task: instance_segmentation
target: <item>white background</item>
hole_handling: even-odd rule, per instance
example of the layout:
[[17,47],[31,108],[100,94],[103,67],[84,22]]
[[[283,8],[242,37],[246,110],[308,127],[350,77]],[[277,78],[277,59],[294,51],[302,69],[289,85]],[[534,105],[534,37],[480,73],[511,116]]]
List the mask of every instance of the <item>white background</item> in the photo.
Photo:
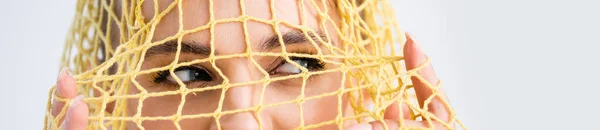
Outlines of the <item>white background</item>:
[[[395,7],[401,25],[405,30],[414,34],[424,50],[428,53],[458,115],[469,129],[478,130],[509,129],[597,129],[600,113],[600,86],[598,82],[600,62],[600,2],[591,0],[430,0],[391,0]],[[42,129],[43,119],[49,87],[53,84],[58,72],[59,61],[65,39],[75,8],[75,0],[3,0],[0,4],[0,119],[0,129]]]

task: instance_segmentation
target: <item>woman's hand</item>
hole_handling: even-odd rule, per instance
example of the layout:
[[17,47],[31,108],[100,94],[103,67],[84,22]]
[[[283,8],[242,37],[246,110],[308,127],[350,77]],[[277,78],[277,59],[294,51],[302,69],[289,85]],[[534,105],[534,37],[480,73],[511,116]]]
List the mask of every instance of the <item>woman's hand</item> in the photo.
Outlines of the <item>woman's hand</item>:
[[68,68],[63,68],[58,77],[56,85],[56,90],[55,94],[59,97],[63,98],[67,100],[72,100],[70,104],[67,108],[64,108],[65,102],[58,101],[57,99],[54,99],[52,103],[51,114],[55,117],[61,113],[63,109],[66,109],[66,114],[61,119],[58,124],[62,124],[62,128],[65,130],[83,130],[87,128],[88,122],[88,108],[87,104],[83,100],[83,96],[77,96],[76,85],[75,81],[69,72]]
[[[399,128],[407,128],[414,127],[425,128],[429,127],[429,123],[426,121],[419,121],[411,120],[408,114],[408,106],[403,103],[403,113],[404,117],[398,117],[399,113],[397,104],[391,104],[386,110],[384,116],[384,120],[389,130],[395,130]],[[439,81],[431,65],[432,64],[426,64],[418,73],[425,81],[423,81],[413,75],[411,78],[416,94],[418,102],[422,108],[425,101],[433,94],[431,89],[426,85],[426,82],[434,85],[438,85]],[[407,40],[403,51],[407,70],[411,70],[416,68],[427,61],[427,56],[420,48],[412,36],[406,33]],[[438,93],[431,101],[428,105],[428,111],[441,120],[447,123],[450,119],[450,114],[442,100],[446,100],[447,98],[443,91],[439,90]],[[384,126],[381,121],[372,121],[372,122],[361,124],[355,124],[347,128],[350,130],[385,130]],[[446,127],[436,121],[432,120],[431,121],[435,129],[445,129]],[[403,122],[400,122],[400,118],[404,118]]]

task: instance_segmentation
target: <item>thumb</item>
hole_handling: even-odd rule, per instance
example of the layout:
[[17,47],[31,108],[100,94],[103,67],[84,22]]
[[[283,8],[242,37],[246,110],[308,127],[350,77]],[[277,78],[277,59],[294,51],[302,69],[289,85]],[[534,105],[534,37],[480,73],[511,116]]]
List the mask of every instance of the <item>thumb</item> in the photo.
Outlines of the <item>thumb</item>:
[[88,122],[88,116],[89,110],[87,105],[83,100],[83,96],[81,95],[79,96],[78,96],[74,99],[73,100],[67,111],[67,114],[66,119],[63,125],[63,130],[84,130],[87,128]]

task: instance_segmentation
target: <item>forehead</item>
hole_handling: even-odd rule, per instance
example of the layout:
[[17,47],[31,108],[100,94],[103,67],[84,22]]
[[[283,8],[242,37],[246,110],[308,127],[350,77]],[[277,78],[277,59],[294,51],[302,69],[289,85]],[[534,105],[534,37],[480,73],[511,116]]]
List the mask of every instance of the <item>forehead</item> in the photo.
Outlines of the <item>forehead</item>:
[[[331,3],[318,1],[313,2],[307,1],[302,2],[297,0],[243,0],[242,3],[238,0],[185,0],[181,2],[181,7],[172,0],[161,0],[156,3],[152,1],[146,1],[142,6],[142,12],[146,20],[149,21],[159,14],[166,12],[157,25],[153,35],[153,41],[158,41],[177,34],[180,30],[180,23],[183,23],[182,30],[198,30],[184,35],[183,40],[201,44],[210,44],[211,37],[215,45],[223,46],[239,46],[246,43],[245,35],[252,46],[258,41],[268,36],[274,35],[276,29],[280,32],[284,32],[292,30],[295,28],[311,28],[320,30],[324,29],[319,25],[318,14],[319,10],[324,11],[325,6],[322,6],[323,3],[328,4],[329,12],[332,12]],[[156,6],[159,10],[154,10]],[[167,9],[171,6],[172,10]]]

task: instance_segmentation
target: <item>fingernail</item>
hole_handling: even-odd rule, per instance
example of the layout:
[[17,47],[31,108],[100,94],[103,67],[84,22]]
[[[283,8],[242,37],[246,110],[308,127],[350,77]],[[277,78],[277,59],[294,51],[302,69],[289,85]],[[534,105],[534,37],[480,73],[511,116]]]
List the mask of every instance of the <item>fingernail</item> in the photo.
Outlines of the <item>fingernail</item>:
[[78,106],[76,105],[79,105],[81,101],[82,101],[84,97],[83,95],[80,95],[76,97],[70,102],[69,109],[76,107]]
[[409,42],[413,43],[411,44],[412,50],[413,50],[420,54],[423,54],[422,50],[420,46],[416,41],[412,34],[408,33],[405,34],[409,37],[407,39],[407,43]]
[[77,106],[78,108],[81,103],[79,103],[83,100],[84,96],[82,95],[80,95],[78,96],[71,100],[71,101],[68,107],[66,115],[65,120],[63,123],[63,125],[67,124],[71,124],[72,119],[74,116],[70,114],[75,114],[73,113],[76,109]]
[[63,79],[63,77],[70,74],[69,72],[69,68],[68,67],[64,67],[64,69],[63,67],[59,73],[58,78],[57,76],[57,81],[61,81],[59,80]]
[[362,124],[352,125],[350,128],[349,126],[347,130],[370,130],[372,129],[372,125],[369,123],[365,123],[367,124]]
[[374,106],[372,102],[368,101],[365,102],[365,107],[369,112],[373,112],[374,110]]
[[58,95],[62,95],[61,92],[62,91],[63,91],[61,86],[64,86],[61,84],[63,84],[62,80],[66,77],[65,76],[69,75],[69,68],[67,67],[63,67],[65,68],[62,68],[58,75],[56,82],[57,87],[56,90],[56,94]]
[[425,53],[421,48],[418,42],[416,42],[415,38],[411,35],[407,33],[407,41],[404,50],[407,57],[405,57],[407,62],[407,68],[414,68],[418,66],[427,60],[427,57]]
[[[364,105],[365,109],[367,109],[369,113],[373,113],[374,111],[374,104],[371,100],[367,99],[366,101],[365,99]],[[372,117],[368,116],[365,117],[364,118],[363,116],[362,121],[366,122],[370,122],[375,120]]]

